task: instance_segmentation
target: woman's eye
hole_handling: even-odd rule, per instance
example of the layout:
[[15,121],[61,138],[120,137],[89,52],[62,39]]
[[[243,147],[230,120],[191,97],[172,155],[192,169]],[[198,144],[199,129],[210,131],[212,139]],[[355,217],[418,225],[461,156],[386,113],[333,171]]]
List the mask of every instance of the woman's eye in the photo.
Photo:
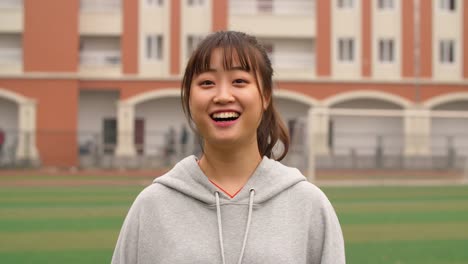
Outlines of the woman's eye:
[[236,79],[232,82],[235,84],[245,84],[248,82],[246,80],[242,79]]
[[210,86],[214,85],[214,82],[213,82],[209,80],[206,80],[202,81],[198,84],[201,86],[207,87],[205,86]]

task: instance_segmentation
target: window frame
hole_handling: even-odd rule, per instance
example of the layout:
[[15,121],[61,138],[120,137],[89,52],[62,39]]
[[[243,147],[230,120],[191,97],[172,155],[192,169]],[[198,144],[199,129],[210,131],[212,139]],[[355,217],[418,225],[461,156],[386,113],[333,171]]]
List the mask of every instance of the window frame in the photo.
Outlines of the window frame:
[[165,2],[164,0],[145,0],[145,2],[146,6],[151,7],[160,7],[164,6]]
[[457,0],[439,0],[439,4],[438,7],[440,11],[445,12],[452,13],[457,12]]
[[355,38],[353,37],[339,37],[337,40],[337,61],[340,63],[351,64],[355,62],[356,58],[356,47]]
[[377,46],[378,46],[377,50],[378,54],[377,59],[378,57],[378,62],[382,64],[391,64],[395,63],[396,58],[395,56],[396,50],[395,39],[391,38],[379,38],[377,42]]
[[188,34],[186,38],[186,45],[187,59],[190,58],[190,57],[193,52],[197,47],[202,40],[203,40],[205,36],[203,35]]
[[439,51],[438,62],[442,65],[454,65],[457,61],[457,54],[456,44],[454,39],[440,39],[439,42],[439,46],[438,53]]
[[336,8],[339,10],[347,10],[354,9],[356,7],[356,3],[355,0],[337,0],[336,4]]
[[162,61],[164,58],[164,39],[162,34],[158,33],[153,33],[155,34],[147,34],[145,37],[145,56],[144,56],[146,61]]
[[376,6],[378,11],[391,11],[395,10],[395,0],[376,0],[377,2]]
[[204,0],[187,0],[186,2],[187,6],[192,7],[198,7],[196,6],[200,7],[205,5],[206,3],[206,1]]

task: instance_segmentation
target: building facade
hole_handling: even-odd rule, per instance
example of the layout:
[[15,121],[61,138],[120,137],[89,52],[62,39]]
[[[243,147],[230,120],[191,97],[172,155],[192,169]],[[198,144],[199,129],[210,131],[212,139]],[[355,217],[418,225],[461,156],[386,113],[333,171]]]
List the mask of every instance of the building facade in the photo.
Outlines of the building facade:
[[238,30],[254,34],[266,46],[275,69],[276,102],[292,136],[292,148],[288,162],[307,169],[317,156],[317,166],[325,168],[340,167],[402,167],[402,160],[413,160],[412,164],[437,162],[437,157],[450,157],[453,166],[468,154],[468,2],[460,0],[159,0],[0,0],[0,132],[6,135],[0,160],[5,164],[23,160],[47,166],[114,166],[119,164],[118,157],[134,161],[134,166],[159,166],[172,162],[160,160],[176,153],[193,153],[197,147],[180,107],[180,80],[189,55],[203,37],[216,30]]

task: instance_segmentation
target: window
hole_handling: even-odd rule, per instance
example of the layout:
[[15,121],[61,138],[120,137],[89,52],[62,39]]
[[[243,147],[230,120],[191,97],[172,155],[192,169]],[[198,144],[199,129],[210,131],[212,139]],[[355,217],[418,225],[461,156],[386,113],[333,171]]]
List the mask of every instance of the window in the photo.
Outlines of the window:
[[203,37],[204,36],[196,35],[189,35],[187,38],[187,56],[190,57],[193,51],[197,48],[198,44],[202,41]]
[[338,41],[338,49],[339,47],[338,54],[338,60],[342,62],[350,62],[354,61],[354,39],[352,38],[340,38]]
[[272,13],[273,9],[273,0],[257,0],[257,7],[259,12],[264,13]]
[[272,64],[277,63],[274,60],[274,47],[273,43],[265,42],[266,43],[262,43],[262,44],[265,49],[265,51],[266,51],[269,58]]
[[200,6],[204,5],[204,2],[206,1],[202,0],[187,0],[188,7],[189,6]]
[[113,154],[117,143],[117,123],[115,118],[109,118],[103,120],[103,139],[104,145],[103,147],[104,153],[111,154]]
[[453,12],[456,10],[456,0],[439,0],[439,8],[444,11],[448,11]]
[[163,6],[164,4],[164,0],[146,0],[146,4],[149,6]]
[[163,58],[163,39],[162,35],[150,35],[146,37],[146,58],[149,60],[162,60]]
[[338,8],[341,9],[349,9],[354,7],[354,0],[338,0]]
[[439,45],[439,59],[440,63],[445,64],[453,64],[455,61],[455,44],[453,40],[440,40]]
[[378,52],[379,50],[379,55],[378,57],[380,62],[385,62],[390,63],[394,61],[394,40],[392,39],[380,39],[378,43],[379,43]]
[[394,7],[394,0],[378,0],[378,5],[377,5],[379,10],[386,10],[393,9]]

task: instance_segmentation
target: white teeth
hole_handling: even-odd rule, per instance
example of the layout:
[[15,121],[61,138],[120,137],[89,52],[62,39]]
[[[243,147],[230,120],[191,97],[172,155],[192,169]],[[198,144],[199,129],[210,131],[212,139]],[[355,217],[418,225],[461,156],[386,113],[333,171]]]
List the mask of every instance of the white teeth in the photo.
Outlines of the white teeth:
[[215,113],[211,116],[214,118],[235,118],[239,116],[239,113],[233,112],[217,112],[219,113]]

